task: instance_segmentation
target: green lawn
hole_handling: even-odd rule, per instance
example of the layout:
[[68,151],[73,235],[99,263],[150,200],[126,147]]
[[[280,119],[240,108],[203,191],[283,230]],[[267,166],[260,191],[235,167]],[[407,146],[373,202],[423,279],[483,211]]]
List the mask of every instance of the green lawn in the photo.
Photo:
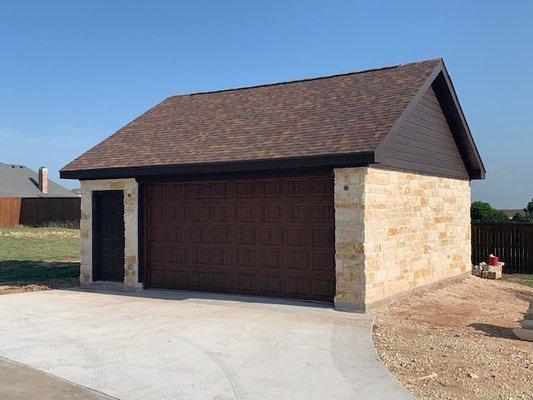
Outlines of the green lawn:
[[53,228],[38,228],[16,227],[18,228],[0,229],[0,282],[10,282],[14,281],[35,282],[65,278],[76,278],[79,274],[79,230],[75,229]]
[[522,284],[531,287],[533,287],[533,274],[504,274],[503,276],[503,280],[511,282],[514,282]]

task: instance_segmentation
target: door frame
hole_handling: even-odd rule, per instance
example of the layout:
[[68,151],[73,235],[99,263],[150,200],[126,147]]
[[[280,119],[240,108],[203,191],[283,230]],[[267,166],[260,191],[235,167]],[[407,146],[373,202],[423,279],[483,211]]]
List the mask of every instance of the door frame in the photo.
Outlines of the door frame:
[[[95,282],[100,280],[100,274],[99,261],[101,254],[100,238],[101,230],[99,229],[97,199],[100,197],[111,194],[120,195],[123,205],[124,199],[124,190],[97,190],[92,192],[92,256],[92,281]],[[122,281],[116,281],[119,282],[124,282],[124,265],[122,271]],[[125,238],[124,236],[123,245],[123,253],[125,246]],[[122,219],[124,219],[124,215],[122,215]]]

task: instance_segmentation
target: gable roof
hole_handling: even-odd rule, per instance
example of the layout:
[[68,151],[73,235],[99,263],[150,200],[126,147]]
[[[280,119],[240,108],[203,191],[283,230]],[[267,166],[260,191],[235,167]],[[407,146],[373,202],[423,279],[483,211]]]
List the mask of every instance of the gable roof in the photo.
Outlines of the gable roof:
[[34,171],[23,165],[17,165],[0,163],[0,197],[15,197],[26,198],[49,197],[79,197],[74,193],[49,179],[48,180],[48,193],[45,194],[40,191],[38,185],[38,174]]
[[409,105],[425,85],[444,69],[441,59],[426,61],[352,73],[266,85],[169,97],[61,169],[61,177],[82,179],[104,177],[120,177],[172,173],[205,172],[217,171],[223,165],[229,170],[281,167],[303,167],[313,160],[315,165],[363,165],[375,162],[374,153]]

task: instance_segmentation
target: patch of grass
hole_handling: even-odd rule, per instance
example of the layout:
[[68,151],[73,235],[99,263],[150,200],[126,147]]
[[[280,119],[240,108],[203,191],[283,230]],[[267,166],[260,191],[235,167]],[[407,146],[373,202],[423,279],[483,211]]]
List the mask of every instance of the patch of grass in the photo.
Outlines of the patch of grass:
[[504,274],[502,279],[506,281],[518,283],[526,286],[533,287],[533,274]]
[[19,227],[7,229],[0,229],[0,282],[20,281],[29,282],[38,282],[53,279],[72,278],[79,275],[79,249],[80,243],[79,230],[59,228],[38,228]]

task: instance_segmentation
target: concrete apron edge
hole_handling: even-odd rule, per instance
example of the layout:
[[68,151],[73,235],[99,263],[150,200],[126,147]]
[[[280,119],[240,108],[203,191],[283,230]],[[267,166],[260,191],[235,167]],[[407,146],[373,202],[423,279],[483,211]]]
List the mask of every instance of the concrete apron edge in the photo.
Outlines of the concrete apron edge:
[[370,341],[372,345],[373,351],[376,358],[382,365],[385,370],[391,375],[394,380],[396,380],[399,385],[404,389],[407,394],[411,395],[412,400],[418,400],[408,389],[390,370],[386,365],[383,360],[379,355],[376,348],[373,338],[373,333],[374,327],[376,320],[376,316],[372,314],[366,314],[371,316],[371,320],[370,324],[371,324],[369,333],[370,337]]

